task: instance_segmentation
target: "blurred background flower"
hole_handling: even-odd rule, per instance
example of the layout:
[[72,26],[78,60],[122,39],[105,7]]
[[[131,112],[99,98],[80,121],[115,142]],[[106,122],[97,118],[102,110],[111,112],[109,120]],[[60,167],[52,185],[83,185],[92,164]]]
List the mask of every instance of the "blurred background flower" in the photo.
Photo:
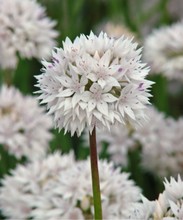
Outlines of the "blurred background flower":
[[13,155],[19,159],[25,156],[29,160],[36,160],[45,156],[47,151],[49,150],[49,142],[52,137],[51,131],[52,127],[52,118],[45,113],[45,108],[40,106],[39,106],[38,102],[35,97],[29,96],[25,96],[17,89],[13,87],[7,87],[6,85],[2,85],[0,92],[0,143],[4,148],[9,153]]
[[182,54],[183,48],[182,40],[183,32],[183,21],[180,21],[180,22],[173,24],[170,26],[161,28],[153,31],[153,33],[146,38],[144,45],[144,59],[148,62],[151,67],[151,72],[155,73],[164,74],[165,76],[166,77],[170,79],[174,79],[182,81],[183,77],[183,52]]
[[56,22],[47,17],[46,12],[46,8],[40,5],[37,1],[33,0],[24,0],[23,2],[20,0],[1,0],[0,3],[1,4],[0,11],[0,23],[1,27],[0,34],[0,64],[1,68],[6,69],[12,69],[16,68],[18,60],[17,54],[23,58],[36,58],[39,60],[45,57],[49,57],[52,49],[56,44],[55,38],[58,36],[58,32],[53,29],[56,24]]
[[[93,216],[93,205],[91,181],[90,166],[89,160],[82,161],[78,162],[74,161],[73,154],[61,155],[55,153],[42,160],[31,163],[26,166],[19,166],[11,172],[11,176],[7,176],[4,178],[0,192],[0,206],[4,215],[10,218],[24,219],[28,218],[37,219],[41,218],[48,219],[65,219],[68,217],[70,220],[73,215],[77,216],[76,219],[91,219]],[[119,168],[115,169],[113,163],[108,163],[105,161],[100,161],[99,164],[102,203],[104,214],[104,219],[119,219],[123,218],[125,210],[140,199],[140,188],[135,185],[134,181],[129,179],[129,173],[121,173]]]

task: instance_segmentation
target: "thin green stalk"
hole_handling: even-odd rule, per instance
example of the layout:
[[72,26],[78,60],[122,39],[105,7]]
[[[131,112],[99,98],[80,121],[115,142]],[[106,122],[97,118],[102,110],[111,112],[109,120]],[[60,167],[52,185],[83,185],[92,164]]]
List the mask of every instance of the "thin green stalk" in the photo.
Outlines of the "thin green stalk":
[[102,209],[101,202],[100,185],[99,179],[98,164],[97,148],[96,143],[96,130],[94,126],[94,128],[91,135],[90,133],[90,154],[91,168],[92,180],[93,194],[94,210],[94,214],[95,220],[102,220]]

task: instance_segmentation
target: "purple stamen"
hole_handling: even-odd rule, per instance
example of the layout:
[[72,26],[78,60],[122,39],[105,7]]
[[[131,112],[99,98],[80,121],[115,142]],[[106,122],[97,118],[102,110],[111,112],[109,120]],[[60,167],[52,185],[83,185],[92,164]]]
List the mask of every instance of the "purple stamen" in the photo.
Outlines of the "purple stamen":
[[118,71],[118,72],[122,72],[123,70],[123,68],[119,68]]

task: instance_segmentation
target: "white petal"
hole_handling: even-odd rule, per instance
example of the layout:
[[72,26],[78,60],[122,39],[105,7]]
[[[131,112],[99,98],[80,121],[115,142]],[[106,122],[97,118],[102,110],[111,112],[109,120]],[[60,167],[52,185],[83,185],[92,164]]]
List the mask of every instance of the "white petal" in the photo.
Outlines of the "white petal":
[[81,99],[85,102],[88,102],[91,98],[90,99],[91,95],[91,92],[87,91],[85,91],[82,95]]
[[87,76],[87,78],[94,82],[97,80],[96,74],[94,73],[89,73]]
[[103,66],[104,65],[105,66],[109,66],[109,65],[111,58],[111,51],[109,50],[107,50],[101,58],[99,62],[99,64]]
[[100,58],[98,51],[96,51],[94,55],[94,59],[96,59],[98,61]]
[[98,83],[101,87],[102,88],[104,88],[105,84],[106,86],[106,81],[102,79],[100,79],[99,78]]
[[124,109],[124,110],[126,113],[127,114],[133,119],[135,120],[135,116],[133,111],[132,110],[129,106],[125,106]]
[[119,114],[115,113],[114,116],[115,119],[119,122],[125,124],[121,117],[120,118]]
[[170,206],[173,213],[177,218],[179,213],[179,211],[178,213],[179,209],[179,208],[174,202],[170,201],[169,202]]
[[80,80],[81,85],[83,85],[83,86],[87,84],[88,82],[88,78],[87,80],[86,76],[82,75],[81,79]]
[[53,113],[53,111],[54,113],[56,109],[60,109],[56,107],[58,106],[51,106],[48,112],[46,113],[49,115]]
[[119,104],[118,107],[120,114],[121,112],[122,117],[124,117],[124,106]]
[[69,99],[68,97],[66,100],[65,98],[64,105],[64,111],[65,111],[72,108],[71,101],[70,97]]
[[80,100],[81,98],[81,95],[79,94],[74,94],[74,96],[72,97],[72,101],[73,109]]
[[103,114],[108,116],[108,107],[107,103],[103,101],[99,101],[97,104],[97,109]]
[[90,86],[90,91],[94,93],[99,92],[97,91],[101,90],[101,88],[97,83],[93,83],[91,87]]
[[94,111],[93,114],[97,119],[101,120],[102,116],[102,114],[100,112],[96,111]]
[[95,100],[90,100],[88,103],[88,108],[89,112],[93,110],[96,106],[96,104]]
[[[74,68],[74,66],[69,63],[70,75],[72,75],[72,79],[74,79],[74,80],[78,80],[79,77],[78,77],[78,72],[76,67]],[[76,70],[76,71],[75,71]],[[77,71],[77,72],[76,71]]]
[[108,114],[108,116],[111,122],[114,123],[114,112],[112,111],[111,110]]
[[54,95],[51,95],[43,99],[40,103],[40,104],[44,104],[52,101],[55,99]]
[[70,87],[72,83],[71,77],[70,79],[69,77],[65,75],[66,76],[63,75],[61,76],[56,77],[59,81],[59,83],[60,81],[62,85],[66,87]]
[[104,95],[103,93],[102,98],[105,102],[109,102],[110,103],[114,102],[118,100],[118,98],[117,98],[111,94],[109,93],[105,94]]
[[64,90],[57,95],[57,97],[67,97],[71,96],[74,92],[74,90],[72,89],[66,89]]
[[83,102],[79,102],[79,106],[82,107],[80,108],[84,110],[87,106],[87,103]]
[[110,77],[107,77],[106,81],[108,85],[112,86],[111,87],[115,86],[116,87],[120,87],[120,85],[117,79],[113,77],[109,76]]
[[64,105],[64,101],[63,100],[58,102],[61,104],[58,105],[58,109],[62,108]]

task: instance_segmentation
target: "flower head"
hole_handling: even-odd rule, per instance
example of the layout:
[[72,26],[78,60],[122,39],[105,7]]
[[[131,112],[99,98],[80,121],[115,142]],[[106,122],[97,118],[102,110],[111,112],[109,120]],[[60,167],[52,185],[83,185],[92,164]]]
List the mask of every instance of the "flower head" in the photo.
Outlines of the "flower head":
[[152,72],[164,74],[167,78],[172,79],[178,79],[183,80],[183,45],[182,41],[183,33],[183,21],[174,24],[170,26],[160,28],[160,29],[155,30],[152,34],[148,36],[145,42],[144,49],[144,59],[148,62],[151,67]]
[[79,136],[87,125],[91,133],[94,127],[106,127],[109,129],[112,124],[123,123],[130,121],[133,123],[138,123],[138,119],[144,117],[143,112],[145,105],[149,103],[149,88],[153,82],[144,79],[150,70],[140,61],[141,55],[141,49],[137,49],[137,44],[124,37],[118,39],[110,38],[105,33],[101,32],[99,36],[96,36],[91,32],[89,36],[82,35],[78,37],[72,43],[68,37],[63,44],[63,48],[57,48],[53,52],[52,62],[43,61],[43,73],[36,77],[38,81],[38,86],[41,94],[39,98],[42,99],[42,102],[47,104],[50,113],[53,113],[56,127],[60,129],[64,128],[66,132],[71,131],[72,136],[76,131]]
[[[57,182],[60,177],[60,173],[67,170],[73,165],[74,161],[74,157],[72,153],[65,155],[61,155],[57,152],[49,156],[43,160],[38,160],[33,163],[29,163],[25,166],[20,164],[16,169],[11,171],[11,176],[6,176],[2,182],[3,186],[0,190],[0,206],[3,211],[3,214],[11,219],[27,219],[31,217],[31,212],[34,206],[35,201],[41,197],[43,197],[46,190],[50,188],[53,189],[52,187],[55,182]],[[45,201],[45,206],[47,205]]]
[[183,136],[182,132],[183,126],[183,121],[182,117],[177,120],[170,117],[165,117],[165,114],[157,111],[155,108],[150,108],[147,112],[148,118],[149,116],[149,121],[145,122],[142,128],[137,129],[132,135],[134,139],[140,143],[142,147],[142,165],[144,169],[148,170],[157,175],[157,174],[162,177],[171,175],[174,176],[178,173],[182,173],[183,161],[182,157],[183,153]]
[[53,28],[56,23],[47,17],[46,18],[45,8],[36,2],[36,0],[23,0],[25,1],[17,0],[0,0],[0,24],[1,28],[0,33],[0,65],[3,69],[10,68],[15,68],[17,64],[17,53],[24,58],[33,58],[41,59],[50,55],[51,48],[56,45],[55,39],[58,34]]
[[125,219],[138,220],[153,220],[153,212],[155,208],[155,201],[149,201],[148,199],[141,195],[141,202],[134,203],[126,210],[125,215]]
[[[11,218],[24,219],[30,217],[33,219],[43,219],[47,220],[56,219],[74,219],[70,217],[75,215],[75,219],[93,219],[93,203],[90,168],[90,164],[89,160],[77,162],[73,160],[72,152],[70,155],[51,155],[42,161],[36,161],[26,166],[19,165],[11,174],[11,176],[6,176],[2,183],[3,185],[0,190],[0,206],[3,212],[3,214]],[[104,219],[123,219],[125,210],[134,202],[139,200],[141,191],[129,177],[129,173],[120,173],[120,169],[115,169],[113,164],[106,161],[100,161],[99,164],[101,192],[103,210],[104,210]],[[8,196],[10,192],[12,196]]]
[[140,219],[149,220],[157,220],[161,219],[164,220],[168,220],[183,219],[183,203],[182,199],[183,195],[183,182],[179,175],[177,179],[177,180],[172,177],[170,177],[170,181],[166,180],[165,178],[164,184],[165,188],[163,192],[164,193],[160,193],[158,199],[154,201],[150,201],[143,197],[142,198],[142,203],[134,203],[129,210],[126,211],[126,218],[124,219],[137,219],[142,220]]
[[153,213],[154,218],[152,219],[183,219],[183,204],[182,200],[183,194],[183,182],[179,175],[177,179],[177,180],[172,177],[170,177],[170,181],[169,182],[166,178],[165,180],[164,183],[165,188],[163,192],[164,193],[161,193],[156,201]]
[[2,144],[8,152],[18,158],[25,156],[30,160],[37,159],[44,156],[48,150],[49,142],[52,137],[50,130],[52,127],[52,121],[50,117],[45,114],[45,109],[42,107],[40,107],[35,97],[27,96],[23,96],[18,90],[13,87],[8,87],[4,84],[0,90],[0,144]]

